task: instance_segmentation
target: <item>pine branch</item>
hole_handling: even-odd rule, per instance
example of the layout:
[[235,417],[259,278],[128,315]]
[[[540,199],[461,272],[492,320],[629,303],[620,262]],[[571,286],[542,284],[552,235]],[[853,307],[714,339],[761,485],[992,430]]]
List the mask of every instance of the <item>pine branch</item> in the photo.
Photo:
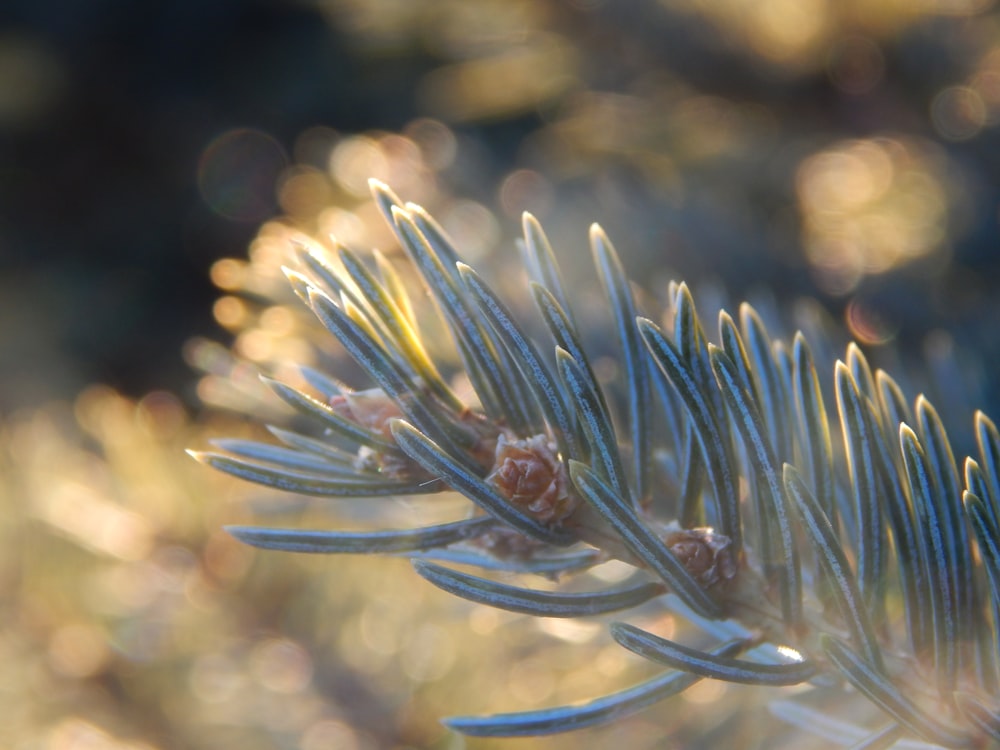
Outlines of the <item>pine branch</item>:
[[[623,265],[603,230],[590,229],[594,261],[608,302],[607,326],[620,343],[621,377],[611,384],[599,381],[550,244],[538,222],[526,214],[522,247],[533,297],[545,326],[538,330],[466,263],[430,215],[373,181],[373,197],[395,232],[440,319],[431,323],[404,291],[403,272],[378,255],[375,268],[342,247],[329,259],[317,249],[297,253],[299,268],[286,272],[293,289],[372,381],[372,389],[354,392],[318,371],[303,371],[316,395],[267,379],[279,397],[319,426],[320,434],[271,427],[281,445],[225,439],[195,457],[221,470],[279,490],[337,497],[385,497],[458,492],[470,501],[468,518],[414,529],[352,532],[234,527],[230,533],[256,547],[294,552],[403,554],[412,558],[420,575],[451,594],[486,605],[536,616],[574,618],[657,607],[683,613],[702,636],[674,642],[626,622],[610,625],[614,639],[638,655],[669,669],[645,683],[577,706],[445,721],[459,732],[481,736],[548,734],[609,722],[677,694],[702,678],[769,686],[801,684],[828,691],[841,684],[843,705],[867,699],[890,719],[863,729],[831,718],[823,732],[842,725],[845,741],[883,748],[905,736],[949,747],[977,746],[1000,737],[998,634],[1000,606],[1000,437],[992,421],[978,412],[974,428],[979,452],[958,465],[942,420],[923,395],[911,401],[887,373],[872,370],[854,343],[825,377],[811,353],[829,346],[796,333],[790,343],[772,338],[752,306],[740,304],[738,320],[720,310],[718,344],[709,341],[686,284],[674,285],[667,303],[674,322],[672,336],[640,313]],[[491,569],[568,577],[614,557],[635,568],[631,583],[598,591],[548,591],[492,580]],[[449,331],[454,360],[434,362],[421,330]],[[477,565],[487,578],[430,563],[430,559]],[[464,402],[452,384],[459,373],[476,394]],[[793,701],[781,700],[781,715],[806,716]],[[835,409],[824,400],[824,381],[836,396]]]

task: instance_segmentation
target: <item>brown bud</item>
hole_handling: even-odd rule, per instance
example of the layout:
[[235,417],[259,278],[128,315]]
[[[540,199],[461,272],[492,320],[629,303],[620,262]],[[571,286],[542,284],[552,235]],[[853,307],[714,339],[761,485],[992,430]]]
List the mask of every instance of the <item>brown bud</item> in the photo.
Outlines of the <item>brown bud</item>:
[[558,523],[571,514],[579,504],[579,499],[569,491],[568,477],[564,466],[556,454],[555,449],[544,435],[536,435],[526,439],[509,439],[505,434],[501,434],[496,445],[494,469],[487,478],[505,497],[532,517],[544,523]]
[[[391,431],[391,420],[404,416],[396,403],[378,387],[365,390],[350,392],[333,396],[330,400],[330,406],[337,414],[370,430],[386,442],[394,442]],[[385,475],[402,480],[417,480],[431,476],[417,463],[400,451],[389,451],[375,450],[362,445],[358,450],[354,463],[357,468],[365,471],[376,470]]]
[[733,580],[739,567],[731,548],[732,543],[729,537],[715,532],[711,527],[688,529],[676,529],[667,534],[664,541],[692,576],[706,588]]

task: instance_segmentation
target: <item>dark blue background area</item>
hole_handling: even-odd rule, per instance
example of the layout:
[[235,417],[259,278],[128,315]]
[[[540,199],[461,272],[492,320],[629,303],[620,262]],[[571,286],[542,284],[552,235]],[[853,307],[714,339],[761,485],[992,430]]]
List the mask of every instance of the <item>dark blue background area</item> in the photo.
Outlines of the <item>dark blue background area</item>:
[[[209,305],[214,294],[206,274],[214,258],[243,255],[258,222],[233,222],[215,214],[201,201],[196,182],[199,154],[214,137],[232,128],[251,127],[268,133],[287,148],[305,128],[322,124],[349,131],[372,127],[399,128],[412,114],[411,92],[422,63],[367,62],[362,66],[346,52],[344,42],[316,12],[289,4],[258,2],[115,2],[7,3],[0,33],[28,38],[53,54],[63,77],[58,96],[41,118],[0,134],[0,269],[7,305],[19,308],[6,316],[4,352],[0,366],[0,409],[7,410],[99,379],[135,393],[157,387],[182,387],[189,376],[179,354],[183,340],[194,334],[213,334]],[[46,366],[63,371],[32,372]]]

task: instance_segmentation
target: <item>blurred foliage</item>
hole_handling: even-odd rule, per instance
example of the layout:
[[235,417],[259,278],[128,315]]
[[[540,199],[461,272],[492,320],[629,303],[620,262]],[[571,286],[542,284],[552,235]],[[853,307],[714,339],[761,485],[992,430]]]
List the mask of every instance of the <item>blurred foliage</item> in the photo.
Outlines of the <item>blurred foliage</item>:
[[[254,124],[208,135],[201,125],[210,108],[171,102],[142,148],[99,118],[87,126],[122,147],[123,164],[138,150],[160,178],[177,183],[182,165],[206,212],[224,222],[261,219],[277,204],[283,217],[264,224],[246,260],[224,259],[211,269],[222,294],[212,312],[235,339],[233,349],[197,339],[187,349],[188,360],[204,373],[197,393],[209,406],[279,408],[255,379],[257,366],[280,375],[287,361],[329,365],[339,352],[313,349],[309,313],[266,299],[291,300],[279,270],[287,240],[318,242],[331,233],[354,249],[397,250],[367,194],[366,178],[376,176],[434,213],[468,256],[487,269],[523,209],[539,215],[557,246],[582,249],[576,229],[598,219],[617,241],[632,275],[655,290],[675,275],[721,284],[737,295],[766,286],[783,303],[815,294],[866,344],[890,357],[926,346],[940,380],[956,379],[956,368],[986,389],[977,405],[995,414],[1000,400],[985,378],[1000,362],[997,227],[1000,97],[1000,11],[983,1],[877,2],[632,2],[323,0],[294,6],[316,10],[333,31],[323,43],[347,49],[323,70],[341,82],[343,102],[378,101],[387,130],[365,132],[343,111],[285,145],[268,132],[326,92],[309,86],[310,67],[262,30],[236,46],[252,70],[232,72],[245,97],[265,78],[282,94],[281,103],[246,111]],[[320,525],[327,509],[270,494],[204,470],[181,453],[215,435],[259,434],[224,410],[192,414],[179,397],[160,392],[136,400],[97,385],[69,402],[18,412],[7,397],[0,430],[0,576],[6,595],[0,641],[7,677],[0,684],[0,744],[13,748],[304,748],[457,747],[432,718],[448,713],[519,709],[582,699],[638,678],[639,660],[621,654],[599,626],[568,629],[472,607],[420,583],[403,561],[265,555],[240,546],[219,530],[246,512],[287,512]],[[148,301],[135,284],[155,285],[159,261],[149,261],[149,278],[61,268],[32,285],[8,273],[1,298],[5,381],[73,385],[73,360],[102,347],[93,337],[116,335]],[[59,99],[79,90],[106,105],[109,86],[75,86],[58,48],[16,31],[0,38],[0,128],[8,135],[60,116]],[[596,746],[663,747],[663,732],[711,739],[722,705],[756,705],[752,691],[705,682],[674,706],[586,736]],[[131,253],[146,252],[164,218],[157,213],[138,243],[126,218],[149,193],[146,174],[116,183],[93,224],[116,226]],[[49,201],[58,245],[92,228],[72,207],[89,187],[72,155],[55,152],[55,166],[76,165],[66,194]],[[141,348],[118,354],[153,371],[177,356],[140,330]],[[39,178],[21,168],[5,185],[5,203],[19,207]],[[199,248],[213,237],[203,216],[186,216],[177,240]],[[590,289],[585,264],[564,263],[571,289]],[[770,718],[761,708],[745,726],[748,747]],[[416,503],[393,511],[425,522],[428,510]],[[156,314],[176,322],[181,291]],[[512,272],[498,286],[516,288],[524,277]],[[506,747],[541,746],[527,740],[499,743]]]
[[[462,741],[448,735],[435,718],[452,712],[478,710],[484,701],[508,710],[525,710],[541,702],[581,700],[650,672],[611,641],[600,622],[542,621],[461,602],[421,581],[405,560],[359,557],[328,558],[260,553],[235,541],[220,529],[224,523],[279,515],[283,522],[352,526],[339,501],[305,502],[206,471],[183,454],[184,448],[217,434],[260,437],[259,431],[227,416],[193,420],[174,397],[160,391],[136,402],[96,385],[73,402],[10,417],[0,424],[0,575],[5,592],[0,640],[5,676],[0,684],[0,744],[12,750],[154,750],[227,747],[362,750],[400,748],[579,747],[580,737],[546,741]],[[691,717],[684,711],[645,717],[586,735],[595,746],[661,747],[666,731],[683,740],[715,730],[718,714]],[[397,525],[421,523],[455,510],[437,498],[434,503],[382,501],[374,514]],[[755,700],[750,691],[707,685],[686,694],[685,705],[696,707],[726,695],[731,711]],[[598,581],[615,581],[616,570],[607,569]]]

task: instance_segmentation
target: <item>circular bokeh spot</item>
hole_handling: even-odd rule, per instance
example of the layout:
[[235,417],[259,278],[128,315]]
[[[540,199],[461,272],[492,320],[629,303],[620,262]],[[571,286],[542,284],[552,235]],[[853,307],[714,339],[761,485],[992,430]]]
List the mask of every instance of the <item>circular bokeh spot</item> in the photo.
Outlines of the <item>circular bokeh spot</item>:
[[198,169],[198,186],[204,201],[217,214],[236,221],[258,222],[271,214],[276,206],[276,186],[279,176],[288,164],[288,156],[280,144],[271,136],[258,130],[243,128],[228,131],[213,139],[201,154]]
[[936,130],[945,138],[954,141],[967,140],[977,135],[986,123],[987,110],[979,93],[970,87],[962,86],[950,86],[940,91],[934,98],[931,104],[931,118]]

